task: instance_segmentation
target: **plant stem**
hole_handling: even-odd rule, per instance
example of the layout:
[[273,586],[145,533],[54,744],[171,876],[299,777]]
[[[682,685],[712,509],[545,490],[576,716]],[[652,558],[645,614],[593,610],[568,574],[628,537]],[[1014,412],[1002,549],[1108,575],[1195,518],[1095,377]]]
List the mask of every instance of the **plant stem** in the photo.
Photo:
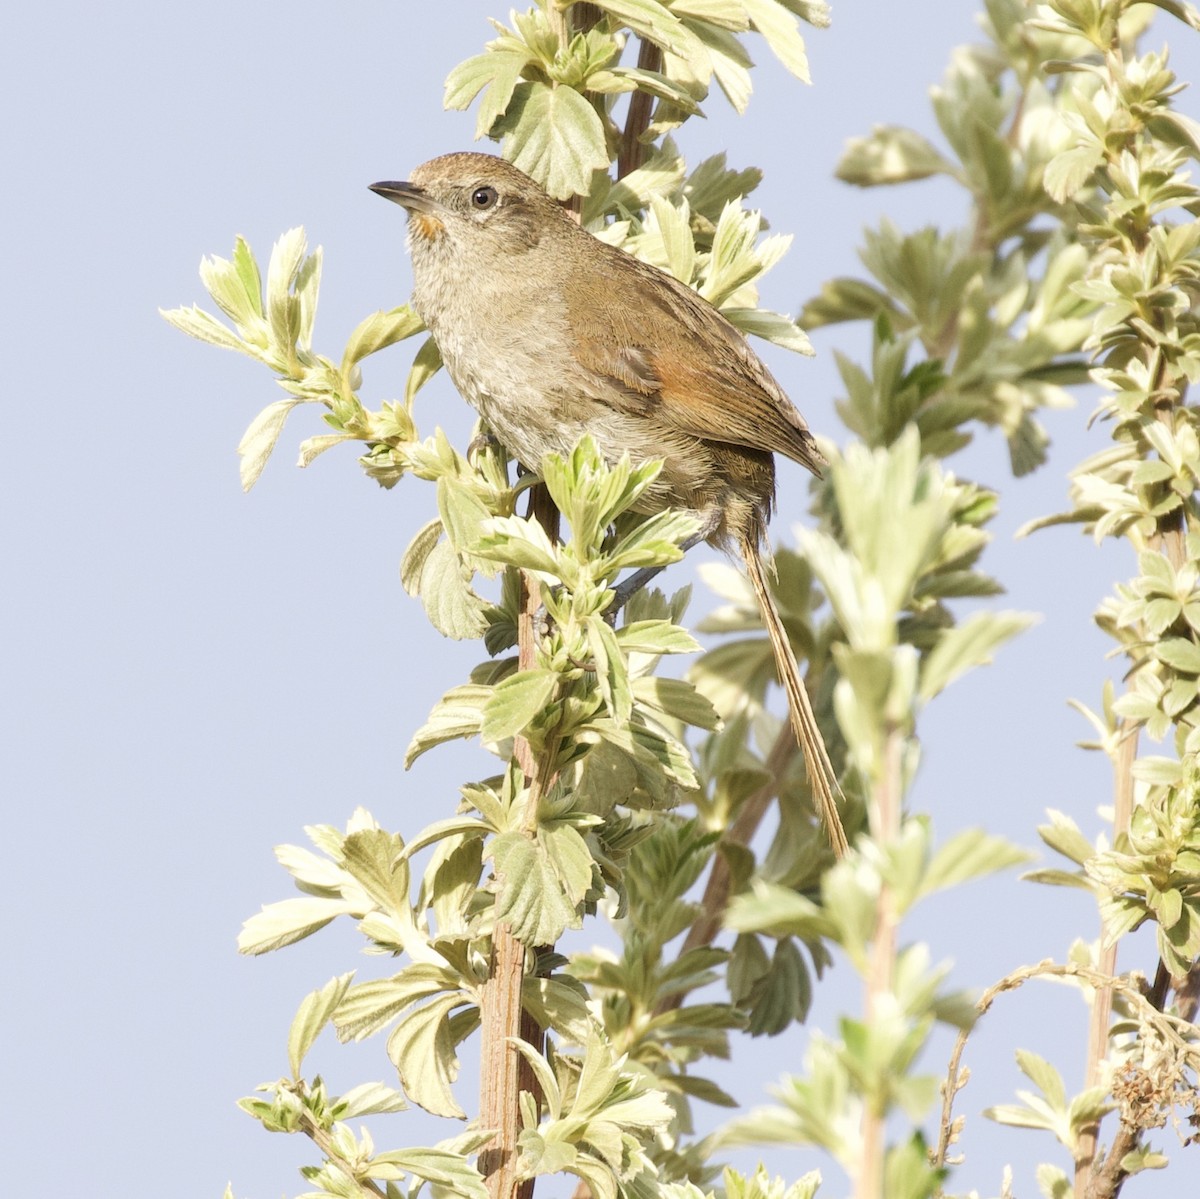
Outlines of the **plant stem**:
[[[876,902],[875,934],[872,941],[865,995],[865,1018],[869,1027],[878,1017],[881,1002],[893,992],[896,952],[898,919],[890,887],[882,884]],[[882,774],[875,788],[870,814],[872,836],[880,850],[884,851],[899,837],[901,822],[903,733],[893,726],[888,731],[884,747]],[[861,1126],[862,1161],[855,1177],[854,1199],[883,1199],[883,1180],[886,1149],[886,1106],[879,1096],[868,1093],[865,1097]]]
[[[1121,1164],[1124,1157],[1141,1143],[1142,1130],[1121,1123],[1105,1161],[1096,1163],[1099,1119],[1082,1131],[1076,1158],[1074,1193],[1077,1199],[1111,1199],[1119,1193],[1127,1174]],[[1114,847],[1129,830],[1134,803],[1133,768],[1137,758],[1139,725],[1126,719],[1121,726],[1122,738],[1116,759],[1113,832]],[[1088,1057],[1085,1087],[1098,1085],[1102,1062],[1107,1055],[1112,1006],[1112,991],[1097,991],[1093,1002],[1089,1028]],[[1172,378],[1164,354],[1154,349],[1152,376],[1155,401],[1154,418],[1173,430],[1177,408],[1185,402],[1186,384]],[[1187,561],[1185,509],[1181,506],[1161,517],[1152,542],[1178,572]],[[1150,1002],[1161,1011],[1170,991],[1170,978],[1161,960]],[[1097,965],[1102,972],[1112,977],[1116,973],[1117,943],[1105,948]]]
[[303,1131],[317,1146],[329,1161],[336,1165],[368,1199],[387,1199],[385,1189],[371,1179],[357,1177],[352,1164],[339,1153],[330,1134],[316,1124],[311,1117],[306,1114],[302,1126]]
[[[1133,766],[1137,756],[1138,742],[1138,727],[1133,721],[1123,720],[1120,727],[1121,738],[1114,762],[1114,840],[1128,830],[1133,804]],[[1087,1065],[1084,1086],[1088,1088],[1099,1085],[1101,1068],[1108,1052],[1113,996],[1111,989],[1104,988],[1094,991],[1089,1022]],[[1075,1167],[1074,1192],[1078,1199],[1083,1199],[1091,1182],[1094,1169],[1100,1123],[1099,1118],[1080,1131]],[[1116,942],[1102,950],[1097,969],[1107,976],[1116,976],[1118,946]]]
[[[778,794],[787,770],[797,752],[796,741],[789,724],[784,723],[764,762],[764,767],[770,776],[767,782],[744,801],[737,815],[722,837],[722,842],[745,847],[750,844],[773,800]],[[732,879],[727,859],[718,852],[713,861],[712,868],[698,912],[687,934],[681,952],[711,945],[720,931],[728,904]],[[677,1006],[682,997],[675,997]]]
[[[1033,978],[1075,978],[1096,989],[1120,992],[1139,1020],[1153,1027],[1156,1035],[1182,1055],[1193,1051],[1193,1031],[1189,1019],[1165,1014],[1163,1010],[1170,980],[1163,981],[1161,972],[1148,996],[1131,980],[1102,973],[1096,969],[1075,964],[1045,961],[1015,970],[984,991],[976,1005],[976,1021],[958,1034],[947,1069],[947,1077],[943,1087],[943,1110],[937,1150],[933,1156],[933,1165],[940,1168],[946,1164],[947,1151],[952,1141],[954,1099],[966,1081],[961,1061],[968,1040],[999,995],[1017,990]],[[1115,1141],[1101,1174],[1105,1174],[1111,1162],[1115,1167],[1110,1176],[1117,1186],[1113,1189],[1105,1179],[1094,1180],[1088,1199],[1109,1199],[1116,1194],[1126,1175],[1119,1171],[1121,1158],[1134,1145],[1126,1144],[1118,1156],[1119,1145]]]
[[[617,178],[621,179],[640,166],[645,156],[645,146],[640,139],[649,126],[654,98],[649,92],[639,89],[631,94],[630,101],[618,156]],[[637,65],[639,69],[657,72],[661,70],[663,64],[662,53],[659,47],[644,39],[640,45]]]
[[480,1119],[481,1126],[498,1130],[495,1137],[479,1157],[478,1166],[485,1178],[491,1199],[529,1199],[533,1189],[532,1179],[522,1183],[517,1177],[517,1139],[520,1129],[519,1092],[532,1087],[532,1080],[521,1077],[527,1072],[524,1060],[511,1044],[521,1033],[521,989],[524,973],[525,949],[505,924],[498,924],[494,933],[489,975],[481,996],[481,1042]]
[[[489,976],[481,992],[480,1126],[497,1130],[492,1142],[479,1156],[479,1168],[486,1181],[491,1199],[533,1199],[533,1179],[520,1180],[517,1173],[521,1091],[537,1092],[533,1071],[511,1043],[520,1038],[540,1048],[542,1031],[522,1009],[522,985],[526,969],[526,948],[503,922],[496,925],[493,934]],[[535,828],[538,804],[553,772],[557,744],[551,739],[538,759],[526,739],[517,738],[513,752],[527,780],[525,826]],[[523,571],[518,634],[518,668],[526,671],[535,665],[537,642],[536,618],[540,605],[540,589],[536,578]],[[539,521],[552,539],[557,537],[559,515],[543,485],[530,491],[529,515]]]

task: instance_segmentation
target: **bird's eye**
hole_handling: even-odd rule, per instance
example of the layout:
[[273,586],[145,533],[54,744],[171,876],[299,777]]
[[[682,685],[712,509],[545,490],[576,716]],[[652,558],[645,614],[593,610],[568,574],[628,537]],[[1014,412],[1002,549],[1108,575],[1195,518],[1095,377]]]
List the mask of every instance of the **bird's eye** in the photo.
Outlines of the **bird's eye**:
[[496,189],[490,186],[483,186],[474,190],[471,197],[473,207],[481,211],[488,210],[496,204],[498,197]]

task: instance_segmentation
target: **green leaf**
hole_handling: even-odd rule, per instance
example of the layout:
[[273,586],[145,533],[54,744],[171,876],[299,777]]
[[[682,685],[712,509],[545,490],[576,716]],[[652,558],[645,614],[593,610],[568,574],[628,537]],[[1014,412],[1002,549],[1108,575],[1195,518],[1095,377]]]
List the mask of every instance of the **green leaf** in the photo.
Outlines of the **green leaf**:
[[160,315],[181,331],[198,340],[224,348],[244,353],[256,358],[260,355],[256,348],[248,344],[214,317],[197,306],[185,307],[167,310],[159,309]]
[[671,11],[679,16],[696,18],[701,22],[738,32],[745,31],[749,26],[749,21],[740,0],[671,0]]
[[557,582],[565,564],[538,521],[515,516],[490,518],[477,541],[469,547],[473,555],[536,572],[547,581]]
[[815,329],[831,324],[857,320],[873,320],[881,313],[887,313],[894,328],[903,329],[910,322],[900,314],[889,295],[869,282],[847,277],[838,277],[824,281],[819,296],[805,303],[798,319],[805,329]]
[[790,938],[783,938],[777,943],[776,950],[768,970],[755,985],[748,1030],[752,1036],[766,1035],[771,1036],[782,1032],[794,1022],[803,1021],[808,1011],[812,997],[812,983],[807,967],[794,941]]
[[378,311],[365,318],[352,331],[343,355],[341,371],[346,374],[352,366],[371,354],[423,331],[426,325],[410,306],[404,305],[387,311]]
[[264,318],[264,311],[262,295],[262,284],[259,269],[251,248],[245,238],[239,235],[235,240],[232,262],[250,310],[258,318]]
[[476,815],[460,814],[433,823],[425,827],[411,840],[405,844],[395,860],[409,860],[422,849],[447,839],[463,837],[471,840],[482,837],[490,826],[481,822]]
[[588,995],[583,985],[558,977],[551,979],[528,976],[522,982],[523,1005],[536,1018],[540,1027],[552,1029],[566,1041],[583,1045],[597,1030],[596,1020],[588,1006]]
[[1030,1051],[1018,1049],[1016,1053],[1017,1064],[1023,1073],[1039,1088],[1050,1107],[1057,1111],[1066,1111],[1066,1090],[1061,1076],[1056,1068],[1045,1059]]
[[[373,1156],[362,1172],[363,1176],[390,1182],[398,1181],[404,1173],[429,1182],[431,1193],[443,1199],[450,1195],[459,1196],[463,1199],[488,1199],[488,1191],[481,1175],[462,1153],[440,1148],[417,1148],[382,1152]],[[388,1196],[392,1196],[393,1188],[388,1186]],[[414,1187],[407,1193],[415,1194],[418,1189]]]
[[521,833],[506,833],[498,836],[490,846],[500,887],[496,899],[495,919],[508,924],[516,938],[526,945],[553,945],[568,927],[577,928],[582,925],[577,903],[570,901],[554,866],[542,845]]
[[578,92],[569,87],[525,82],[517,86],[508,109],[496,127],[496,132],[503,134],[502,155],[532,177],[558,200],[588,193],[593,172],[606,169],[609,162],[602,123],[595,110]]
[[745,113],[752,91],[750,68],[752,64],[750,57],[741,41],[729,31],[707,24],[695,23],[693,27],[708,53],[713,73],[722,91],[738,115]]
[[402,585],[409,595],[416,596],[420,594],[421,580],[427,559],[442,535],[442,525],[440,519],[435,519],[423,526],[414,537],[406,549],[401,561],[400,574]]
[[[719,1106],[734,1108],[738,1106],[738,1101],[711,1080],[693,1075],[677,1075],[670,1076],[669,1082],[680,1091],[689,1096]],[[665,1085],[665,1081],[659,1085]]]
[[459,987],[460,977],[446,965],[435,962],[423,962],[410,965],[391,977],[369,980],[350,988],[334,1017],[338,1035],[342,1041],[361,1040],[373,1035],[396,1019],[405,1009],[418,1002],[446,994],[458,995],[460,1001],[465,1001]]
[[654,0],[598,0],[596,6],[616,17],[642,38],[683,59],[697,73],[705,74],[710,66],[707,53],[698,36],[664,6]]
[[776,0],[742,0],[743,6],[754,28],[763,36],[771,50],[785,67],[802,82],[811,83],[804,40],[799,32],[797,20]]
[[363,828],[346,835],[342,848],[343,867],[362,888],[379,910],[390,916],[397,916],[407,923],[412,919],[409,895],[409,872],[402,837],[379,828]]
[[943,634],[922,664],[919,693],[924,701],[932,699],[958,678],[977,666],[989,663],[995,650],[1005,641],[1027,628],[1036,620],[1033,616],[1010,612],[1004,613],[977,612]]
[[1046,885],[1070,887],[1089,891],[1093,889],[1090,883],[1079,874],[1055,869],[1039,869],[1025,872],[1020,876],[1023,881],[1030,881]]
[[323,252],[319,246],[302,264],[295,280],[295,294],[298,313],[297,346],[306,351],[311,351],[312,337],[318,300]]
[[437,541],[428,552],[421,573],[419,594],[430,622],[443,635],[456,640],[476,639],[486,628],[485,604],[470,586],[471,572],[449,541]]
[[306,468],[321,454],[339,444],[352,440],[358,440],[356,434],[344,433],[311,436],[302,442],[299,451],[297,465],[302,468]]
[[1074,1192],[1072,1183],[1063,1170],[1049,1163],[1044,1163],[1037,1166],[1036,1175],[1039,1188],[1045,1199],[1070,1199]]
[[432,336],[424,341],[414,357],[405,385],[405,403],[410,406],[418,391],[441,369],[443,362],[439,348]]
[[620,539],[607,556],[605,566],[608,573],[628,568],[671,564],[680,560],[684,554],[679,545],[698,530],[699,523],[695,515],[687,510],[666,510],[649,517]]
[[1175,637],[1162,640],[1154,648],[1155,657],[1175,669],[1190,675],[1200,675],[1200,645],[1186,638]]
[[1032,855],[1001,837],[989,835],[981,829],[967,829],[953,836],[936,851],[923,873],[917,896],[922,898],[940,890],[1028,861]]
[[[1142,1145],[1123,1156],[1120,1164],[1123,1171],[1130,1175],[1135,1174],[1147,1169],[1165,1169],[1169,1164],[1169,1159],[1163,1154],[1147,1145]],[[1070,1194],[1069,1190],[1063,1193],[1064,1197]]]
[[633,67],[617,67],[596,72],[587,78],[587,89],[604,94],[617,94],[638,90],[665,101],[676,109],[690,116],[704,115],[690,88],[674,81],[661,73]]
[[243,279],[234,263],[217,256],[202,258],[200,266],[201,281],[222,312],[233,320],[239,331],[248,332],[255,328],[261,315],[261,296],[256,294],[253,298],[247,294]]
[[797,353],[810,357],[815,355],[815,351],[807,335],[794,320],[782,314],[765,309],[751,308],[721,308],[722,314],[743,333],[759,337]]
[[695,270],[696,252],[693,233],[690,224],[690,215],[686,201],[678,208],[659,194],[650,197],[650,207],[657,230],[660,235],[668,269],[675,278],[686,285],[690,285]]
[[587,619],[587,635],[589,648],[592,655],[598,688],[615,723],[622,726],[629,722],[632,712],[632,696],[626,663],[613,630],[598,613]]
[[558,672],[548,669],[532,669],[519,672],[505,679],[495,687],[483,709],[480,731],[483,740],[493,742],[517,735],[525,730],[547,707],[554,696],[559,680]]
[[483,535],[485,523],[491,520],[492,514],[478,494],[467,485],[450,475],[443,475],[437,482],[437,501],[443,527],[450,543],[460,554],[469,552]]
[[1104,160],[1103,147],[1099,143],[1080,145],[1055,155],[1046,166],[1043,177],[1043,184],[1050,197],[1058,203],[1064,203],[1076,195],[1091,179]]
[[406,751],[404,765],[407,770],[417,758],[429,749],[448,740],[470,737],[479,732],[482,724],[482,712],[493,691],[490,686],[467,684],[451,689],[438,701],[425,724],[414,735]]
[[1038,827],[1038,832],[1044,842],[1050,847],[1080,866],[1096,855],[1096,847],[1085,838],[1076,824],[1066,815],[1058,811],[1051,809],[1047,812],[1052,824]]
[[1055,1132],[1057,1124],[1053,1117],[1045,1113],[1017,1105],[996,1105],[983,1110],[982,1115],[998,1123],[1009,1126],[1043,1130]]
[[458,1063],[449,1018],[450,1012],[465,1003],[462,995],[456,992],[439,998],[407,1013],[388,1038],[387,1049],[389,1057],[398,1070],[402,1086],[409,1098],[434,1115],[463,1119],[466,1114],[454,1099],[450,1085],[458,1076]]
[[699,642],[686,630],[666,620],[643,620],[633,622],[617,630],[615,634],[617,643],[624,652],[657,655],[699,652],[701,648]]
[[717,730],[721,725],[721,719],[710,701],[689,682],[685,680],[646,674],[633,681],[633,695],[639,705],[644,705],[691,726],[711,731]]
[[355,912],[355,905],[341,900],[305,897],[291,899],[264,906],[260,912],[246,920],[237,941],[239,953],[257,955],[275,950],[303,939],[322,928],[338,916]]
[[956,178],[960,175],[954,164],[947,159],[925,138],[913,130],[897,126],[881,125],[875,127],[870,136],[853,138],[848,141],[836,168],[837,177],[846,182],[863,187],[906,182],[926,178],[936,174],[945,174]]
[[592,887],[594,876],[594,861],[585,839],[573,825],[565,821],[559,821],[540,826],[538,840],[563,887],[563,891],[568,903],[579,905]]
[[293,1079],[299,1079],[302,1063],[312,1045],[329,1020],[344,996],[354,975],[352,971],[332,979],[323,987],[308,994],[301,1003],[289,1030],[288,1043],[288,1057]]
[[407,1106],[402,1094],[398,1091],[381,1083],[375,1082],[361,1084],[339,1096],[332,1113],[337,1120],[348,1120],[374,1114],[388,1114],[405,1110]]
[[479,93],[486,88],[479,108],[474,136],[476,140],[487,135],[508,107],[525,66],[531,61],[531,55],[527,50],[515,49],[496,50],[490,49],[461,63],[452,70],[445,81],[444,108],[452,110],[465,110]]
[[311,401],[295,397],[274,402],[262,410],[247,429],[237,447],[240,458],[240,475],[243,489],[248,492],[259,478],[276,444],[288,416],[297,405]]
[[283,356],[290,358],[301,329],[301,313],[299,300],[291,291],[303,265],[307,242],[303,228],[297,227],[288,231],[274,243],[269,263],[266,288],[267,316],[271,331],[273,348]]
[[744,933],[760,932],[777,937],[792,935],[807,941],[813,941],[830,934],[832,926],[828,915],[812,900],[786,887],[755,881],[750,890],[734,898],[731,902],[726,920],[726,926],[735,932]]

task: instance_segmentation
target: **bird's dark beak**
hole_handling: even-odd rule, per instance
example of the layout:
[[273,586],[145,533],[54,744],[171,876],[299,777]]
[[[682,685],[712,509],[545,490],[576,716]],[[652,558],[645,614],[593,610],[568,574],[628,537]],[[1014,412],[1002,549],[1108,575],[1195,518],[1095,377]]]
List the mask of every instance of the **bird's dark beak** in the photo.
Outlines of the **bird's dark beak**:
[[370,190],[404,207],[411,213],[428,214],[433,215],[443,211],[443,206],[414,184],[406,181],[399,182],[380,182],[369,185]]

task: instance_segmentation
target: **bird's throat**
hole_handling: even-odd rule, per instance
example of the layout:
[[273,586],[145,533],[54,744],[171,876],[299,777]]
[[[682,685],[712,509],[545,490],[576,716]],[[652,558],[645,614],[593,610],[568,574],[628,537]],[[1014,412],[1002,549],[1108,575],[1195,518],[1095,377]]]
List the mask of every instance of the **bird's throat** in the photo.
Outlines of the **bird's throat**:
[[430,213],[414,212],[410,215],[409,229],[412,235],[433,243],[440,239],[445,233],[445,226],[439,218]]

